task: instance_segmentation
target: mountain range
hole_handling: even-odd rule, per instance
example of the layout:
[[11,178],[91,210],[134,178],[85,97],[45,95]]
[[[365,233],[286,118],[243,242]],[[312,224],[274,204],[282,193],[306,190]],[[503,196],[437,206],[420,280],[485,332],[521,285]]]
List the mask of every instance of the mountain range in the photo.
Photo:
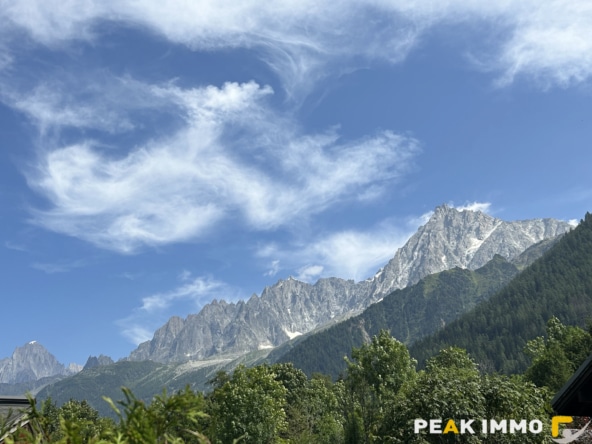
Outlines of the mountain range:
[[260,296],[254,295],[246,302],[230,303],[216,300],[205,306],[199,313],[190,315],[185,319],[174,317],[156,331],[152,340],[142,343],[128,358],[135,361],[150,360],[165,363],[207,359],[213,356],[228,355],[238,356],[254,350],[274,348],[289,340],[327,324],[360,312],[393,291],[417,283],[422,277],[456,267],[474,270],[483,266],[497,254],[510,261],[536,243],[555,237],[573,228],[568,223],[552,219],[538,219],[523,221],[507,222],[479,211],[459,210],[446,205],[437,207],[427,222],[397,251],[389,262],[371,278],[360,282],[335,278],[320,279],[313,285],[290,278],[265,288]]
[[510,262],[498,255],[482,267],[474,271],[458,267],[425,277],[416,284],[391,293],[359,314],[346,320],[295,338],[272,350],[260,350],[248,353],[234,360],[228,356],[181,363],[162,364],[151,361],[125,361],[105,366],[91,368],[44,388],[38,395],[39,400],[49,397],[60,404],[71,398],[85,399],[104,415],[114,414],[102,399],[102,395],[121,400],[120,386],[129,387],[138,398],[148,401],[164,389],[171,393],[189,385],[193,390],[210,390],[209,381],[219,376],[219,371],[231,372],[239,363],[249,366],[263,363],[289,362],[309,373],[320,372],[335,376],[345,369],[344,355],[350,355],[352,347],[359,347],[382,329],[388,329],[391,334],[407,343],[412,356],[422,363],[441,349],[453,345],[466,348],[483,371],[513,373],[524,371],[529,362],[523,350],[525,342],[545,334],[546,321],[555,315],[566,325],[583,325],[592,311],[592,215],[587,215],[585,221],[564,236],[535,244]]
[[[133,375],[127,382],[147,381],[144,387],[147,393],[166,379],[171,388],[199,373],[200,389],[215,370],[231,368],[239,362],[255,362],[265,358],[272,349],[277,354],[278,346],[291,344],[308,335],[361,313],[393,292],[416,284],[428,276],[448,270],[462,280],[479,280],[479,274],[469,278],[465,274],[479,269],[502,270],[500,280],[487,278],[487,288],[483,287],[466,303],[442,318],[435,318],[415,339],[445,325],[480,301],[543,253],[561,235],[571,230],[572,226],[565,222],[549,219],[507,222],[478,211],[460,210],[444,205],[435,209],[425,224],[396,252],[391,260],[371,278],[360,282],[335,278],[324,278],[311,285],[292,278],[279,281],[248,300],[235,303],[216,301],[206,305],[201,311],[186,318],[174,317],[154,333],[153,339],[142,344],[127,357],[128,363],[114,363],[107,357],[89,358],[84,371],[68,379],[71,388],[73,381],[82,381],[91,374],[101,374],[101,368],[121,368]],[[48,357],[45,349],[32,352],[41,345],[32,343],[25,346],[29,351],[15,351],[12,357],[0,360],[0,389],[6,394],[6,384],[30,384],[37,378],[63,378],[79,369],[68,369]],[[168,364],[164,366],[150,367],[151,371],[159,370],[161,377],[137,378],[147,368],[143,361]],[[419,318],[414,325],[423,323]],[[426,285],[433,285],[435,278]]]

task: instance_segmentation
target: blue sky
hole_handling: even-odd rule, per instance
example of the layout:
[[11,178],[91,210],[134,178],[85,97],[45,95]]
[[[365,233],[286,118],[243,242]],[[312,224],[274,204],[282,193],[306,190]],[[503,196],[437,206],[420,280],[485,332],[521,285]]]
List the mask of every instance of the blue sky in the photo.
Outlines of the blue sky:
[[505,220],[550,217],[567,220],[583,218],[591,200],[592,6],[588,1],[365,1],[196,1],[192,2],[26,0],[0,3],[0,253],[4,333],[0,346],[0,357],[9,356],[15,347],[37,339],[62,361],[84,363],[89,355],[107,354],[116,359],[125,356],[172,315],[187,316],[214,298],[237,301],[291,275],[310,282],[328,276],[364,280],[388,261],[434,207],[442,203],[481,209]]

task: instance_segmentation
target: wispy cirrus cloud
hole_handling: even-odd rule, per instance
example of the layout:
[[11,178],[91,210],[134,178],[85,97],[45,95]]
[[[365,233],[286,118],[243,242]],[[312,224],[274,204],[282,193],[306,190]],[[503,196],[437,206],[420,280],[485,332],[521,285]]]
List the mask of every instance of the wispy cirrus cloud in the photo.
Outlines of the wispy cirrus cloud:
[[290,247],[271,244],[261,246],[255,254],[260,258],[273,260],[273,263],[282,264],[282,270],[293,270],[295,278],[308,282],[313,282],[322,277],[337,277],[359,281],[370,277],[394,256],[397,249],[403,245],[417,228],[411,219],[407,221],[398,221],[386,220],[365,230],[343,230],[318,236],[301,245],[295,244]]
[[[406,20],[399,20],[396,13],[386,20],[380,20],[385,11],[370,4],[362,4],[352,1],[339,6],[327,1],[316,2],[305,0],[300,2],[282,1],[264,5],[254,0],[248,0],[240,3],[225,1],[205,1],[169,3],[165,4],[151,0],[140,3],[134,1],[102,2],[90,0],[75,3],[67,2],[25,0],[2,9],[0,17],[7,25],[5,38],[11,37],[10,31],[27,35],[33,41],[52,48],[61,48],[80,41],[95,42],[101,38],[101,25],[106,23],[146,30],[177,44],[184,45],[196,51],[208,51],[232,48],[246,48],[253,51],[277,73],[290,97],[298,102],[319,80],[349,67],[353,58],[401,60],[414,44],[417,26]],[[333,70],[326,70],[328,63],[333,65]],[[359,30],[352,34],[351,29]]]
[[[5,39],[14,39],[24,33],[33,41],[49,47],[62,47],[74,41],[94,41],[100,38],[102,23],[111,23],[148,30],[172,42],[184,45],[196,51],[229,48],[246,48],[254,51],[277,72],[290,96],[297,98],[324,77],[374,61],[399,62],[438,26],[485,26],[491,36],[484,46],[460,48],[471,53],[474,60],[483,68],[497,72],[499,85],[506,85],[521,77],[538,81],[544,88],[553,85],[565,86],[589,80],[592,70],[592,31],[589,25],[592,19],[592,7],[587,0],[520,0],[493,2],[470,0],[433,1],[376,0],[368,2],[292,1],[287,0],[264,4],[254,0],[240,2],[208,1],[165,3],[150,0],[139,2],[128,0],[105,2],[86,0],[79,2],[25,0],[5,5],[0,14]],[[14,55],[4,51],[6,62]]]
[[495,58],[492,62],[492,66],[502,72],[497,82],[504,87],[519,77],[535,80],[538,85],[544,88],[555,86],[566,87],[588,81],[592,74],[592,28],[590,24],[592,20],[592,4],[586,1],[552,0],[544,3],[525,4],[515,7],[518,14],[514,18],[511,37],[503,43]]
[[296,277],[296,279],[306,282],[310,282],[318,279],[321,275],[324,269],[323,265],[309,265],[299,268]]
[[280,262],[279,260],[272,260],[269,266],[268,270],[265,271],[264,276],[268,276],[272,277],[276,275],[281,269]]
[[[184,89],[176,84],[149,84],[125,77],[85,72],[82,78],[57,76],[22,88],[11,88],[10,74],[2,78],[0,93],[4,102],[29,116],[42,133],[51,128],[91,129],[111,134],[129,131],[148,124],[141,114],[149,111],[176,121],[176,127],[139,144],[109,151],[102,148],[102,141],[82,136],[74,143],[48,145],[46,140],[36,168],[28,172],[29,184],[49,201],[49,208],[35,212],[33,221],[51,230],[82,238],[99,246],[122,252],[133,252],[145,245],[153,246],[199,238],[216,224],[236,216],[252,229],[273,229],[322,212],[339,202],[379,198],[385,186],[405,176],[419,151],[417,140],[387,130],[354,140],[342,140],[337,128],[314,134],[305,134],[288,111],[275,109],[266,101],[275,92],[254,82]],[[398,63],[438,26],[470,26],[485,23],[495,36],[480,47],[465,47],[478,67],[495,73],[501,86],[523,77],[551,85],[566,86],[588,80],[592,71],[591,8],[587,2],[566,0],[489,2],[454,0],[446,2],[428,1],[377,0],[370,2],[282,1],[264,5],[253,0],[240,3],[198,1],[177,6],[154,1],[66,2],[23,0],[0,10],[0,42],[6,67],[19,55],[6,44],[21,38],[29,45],[42,45],[58,52],[81,41],[99,44],[105,24],[144,30],[199,52],[244,47],[273,68],[289,96],[299,103],[323,78],[376,61]]]
[[88,263],[83,260],[74,260],[72,261],[46,262],[35,262],[30,265],[32,269],[33,268],[37,270],[42,271],[47,274],[65,273],[77,268],[83,267]]
[[154,332],[175,310],[175,306],[180,303],[189,303],[196,313],[203,305],[209,302],[214,298],[223,298],[229,302],[237,298],[237,291],[225,283],[206,276],[194,276],[188,272],[179,275],[179,285],[169,291],[152,294],[141,299],[141,306],[137,307],[129,316],[116,322],[121,329],[122,335],[136,345],[152,338]]
[[89,140],[44,151],[36,168],[28,173],[28,184],[49,200],[49,210],[35,210],[34,221],[48,229],[84,239],[101,247],[123,252],[132,252],[144,245],[160,245],[201,237],[217,222],[239,215],[249,227],[258,230],[283,226],[323,211],[335,203],[359,198],[369,186],[374,190],[399,179],[408,172],[420,147],[415,139],[386,131],[354,141],[342,141],[336,129],[320,134],[303,134],[291,119],[273,115],[263,102],[274,91],[251,82],[244,84],[228,83],[221,88],[211,87],[184,89],[171,85],[145,87],[145,93],[155,95],[176,109],[184,122],[175,133],[165,138],[153,140],[122,155],[102,149]]
[[184,283],[180,286],[168,292],[155,294],[142,298],[142,305],[139,309],[147,313],[153,313],[167,308],[175,301],[181,299],[187,299],[192,300],[195,304],[199,306],[205,301],[209,301],[212,295],[218,293],[227,288],[226,284],[207,277],[199,277],[193,278],[187,275],[180,278]]
[[18,80],[5,80],[1,86],[0,95],[3,101],[24,114],[33,122],[42,135],[51,130],[75,129],[80,130],[92,129],[111,134],[125,133],[142,127],[150,114],[163,116],[166,112],[173,113],[172,104],[169,98],[162,97],[157,91],[151,91],[152,86],[136,81],[130,77],[116,77],[105,72],[83,71],[68,73],[61,70],[49,71],[44,80],[20,86]]
[[20,243],[15,242],[6,240],[4,243],[4,247],[8,249],[20,252],[28,252],[29,250],[26,246]]

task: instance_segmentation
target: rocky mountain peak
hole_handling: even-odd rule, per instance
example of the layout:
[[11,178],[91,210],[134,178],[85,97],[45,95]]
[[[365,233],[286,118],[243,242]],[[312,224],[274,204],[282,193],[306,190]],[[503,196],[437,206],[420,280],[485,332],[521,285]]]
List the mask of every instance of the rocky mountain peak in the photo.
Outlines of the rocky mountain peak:
[[459,210],[447,205],[438,206],[425,225],[421,227],[395,255],[374,279],[374,288],[375,296],[383,295],[393,290],[417,283],[422,277],[454,267],[476,269],[484,265],[497,253],[508,260],[512,260],[533,244],[569,231],[572,227],[566,222],[550,219],[537,219],[522,221],[507,222],[479,211]]
[[50,353],[40,344],[34,340],[24,345],[15,349],[11,357],[0,360],[0,383],[10,383],[10,384],[27,382],[39,380],[44,377],[69,374],[69,371]]
[[114,363],[113,359],[108,356],[102,355],[102,354],[97,357],[95,356],[89,356],[86,363],[83,368],[84,370],[97,367],[102,366],[110,365]]

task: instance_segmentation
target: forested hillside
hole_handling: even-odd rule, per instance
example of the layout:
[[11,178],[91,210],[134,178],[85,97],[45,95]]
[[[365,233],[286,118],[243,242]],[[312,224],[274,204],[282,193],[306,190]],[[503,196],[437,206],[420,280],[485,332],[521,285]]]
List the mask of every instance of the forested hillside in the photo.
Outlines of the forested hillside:
[[580,224],[556,243],[540,258],[518,275],[515,266],[497,257],[479,271],[455,269],[429,276],[416,285],[393,293],[361,314],[335,326],[299,341],[286,353],[282,349],[269,357],[280,362],[292,362],[308,374],[319,372],[337,377],[345,368],[343,359],[352,347],[358,347],[381,329],[388,329],[393,336],[410,346],[410,351],[422,366],[425,360],[447,346],[457,346],[468,350],[485,372],[498,371],[509,374],[524,371],[530,361],[523,351],[527,341],[544,334],[547,321],[554,315],[566,324],[584,326],[592,314],[592,217],[588,213]]
[[592,215],[587,213],[584,220],[541,258],[535,262],[499,292],[431,337],[426,338],[411,346],[410,352],[421,363],[444,347],[453,345],[466,349],[484,370],[514,373],[524,371],[529,361],[523,350],[527,341],[544,334],[547,321],[555,315],[563,324],[584,326],[592,317]]
[[[277,362],[291,362],[309,375],[317,371],[335,377],[345,369],[344,356],[349,355],[352,348],[361,346],[382,329],[390,331],[391,335],[407,345],[436,331],[485,299],[508,282],[518,273],[517,268],[500,256],[495,256],[487,265],[475,271],[457,268],[428,276],[415,285],[392,293],[360,314],[328,329],[310,336],[296,343],[293,348],[278,358]],[[271,352],[270,359],[278,355]]]

